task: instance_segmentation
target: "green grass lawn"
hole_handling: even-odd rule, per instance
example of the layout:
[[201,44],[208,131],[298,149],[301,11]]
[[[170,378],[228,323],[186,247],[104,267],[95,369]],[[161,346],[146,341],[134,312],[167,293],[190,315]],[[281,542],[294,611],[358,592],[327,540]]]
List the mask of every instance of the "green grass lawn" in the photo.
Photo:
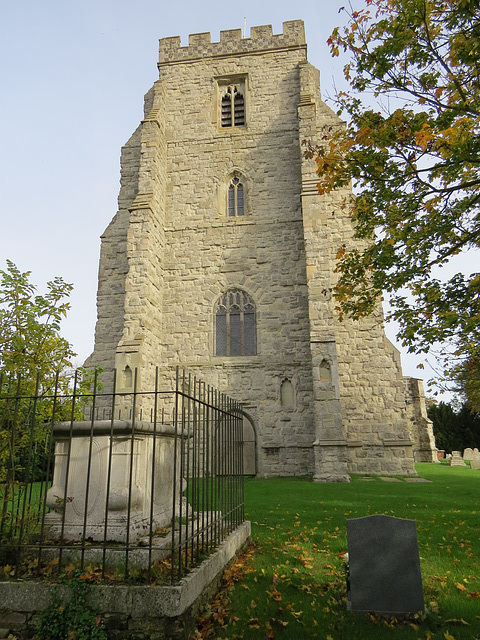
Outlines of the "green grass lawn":
[[45,493],[48,489],[51,483],[43,482],[35,482],[27,485],[20,483],[16,483],[8,487],[7,496],[5,501],[5,485],[0,483],[0,518],[3,519],[3,528],[0,524],[5,540],[11,538],[15,539],[22,528],[25,533],[31,533],[38,530],[39,519],[45,498]]
[[[367,480],[354,476],[350,484],[317,484],[308,480],[279,478],[247,480],[245,490],[246,514],[252,525],[253,549],[226,573],[226,586],[200,622],[196,637],[227,638],[257,638],[344,640],[391,638],[458,640],[480,638],[480,471],[437,464],[417,464],[417,472],[430,483],[387,482],[377,477]],[[373,514],[383,514],[416,520],[425,600],[429,612],[425,618],[400,622],[347,612],[345,569],[342,553],[347,551],[346,520]]]

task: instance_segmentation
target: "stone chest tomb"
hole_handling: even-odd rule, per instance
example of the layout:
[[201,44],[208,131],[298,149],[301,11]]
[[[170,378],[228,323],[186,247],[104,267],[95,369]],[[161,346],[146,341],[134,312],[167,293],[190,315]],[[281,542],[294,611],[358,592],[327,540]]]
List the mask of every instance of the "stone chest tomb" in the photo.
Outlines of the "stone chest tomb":
[[169,386],[178,363],[240,401],[243,405],[246,473],[265,476],[313,474],[316,481],[348,481],[348,472],[415,475],[413,460],[436,461],[431,423],[427,420],[420,382],[403,378],[398,352],[384,335],[381,307],[369,319],[338,321],[331,293],[335,280],[335,257],[340,245],[354,242],[351,222],[339,206],[347,191],[320,197],[313,162],[303,157],[303,141],[320,142],[323,126],[342,124],[321,97],[318,71],[308,62],[303,22],[291,21],[283,24],[283,33],[274,36],[271,26],[252,27],[249,38],[242,38],[241,30],[222,31],[219,42],[211,42],[210,33],[191,34],[188,46],[181,46],[179,36],[160,39],[159,78],[145,96],[144,118],[122,150],[119,209],[103,235],[99,272],[98,311],[94,351],[85,364],[103,366],[106,386],[117,369],[117,392],[130,393],[135,381],[141,391],[154,388],[153,368],[161,367],[162,385]]

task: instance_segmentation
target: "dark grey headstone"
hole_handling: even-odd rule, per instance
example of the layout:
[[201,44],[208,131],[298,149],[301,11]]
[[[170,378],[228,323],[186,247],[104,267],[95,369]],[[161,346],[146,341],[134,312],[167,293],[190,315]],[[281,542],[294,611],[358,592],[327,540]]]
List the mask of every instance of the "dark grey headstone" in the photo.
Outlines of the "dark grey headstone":
[[383,615],[404,616],[417,613],[424,610],[424,604],[416,527],[415,521],[379,515],[347,520],[348,551],[349,557],[351,610],[359,612],[371,612]]

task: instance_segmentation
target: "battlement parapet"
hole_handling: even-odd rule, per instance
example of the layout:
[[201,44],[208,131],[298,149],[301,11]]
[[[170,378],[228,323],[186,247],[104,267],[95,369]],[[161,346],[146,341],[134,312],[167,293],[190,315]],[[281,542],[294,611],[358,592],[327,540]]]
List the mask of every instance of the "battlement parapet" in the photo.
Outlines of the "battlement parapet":
[[253,26],[250,31],[250,38],[242,38],[241,29],[220,31],[220,42],[211,43],[211,37],[209,32],[193,34],[189,34],[189,46],[181,47],[181,40],[179,36],[162,38],[159,43],[159,65],[166,64],[172,62],[186,61],[200,58],[215,57],[277,49],[306,46],[304,24],[302,20],[283,22],[283,33],[274,36],[271,25]]

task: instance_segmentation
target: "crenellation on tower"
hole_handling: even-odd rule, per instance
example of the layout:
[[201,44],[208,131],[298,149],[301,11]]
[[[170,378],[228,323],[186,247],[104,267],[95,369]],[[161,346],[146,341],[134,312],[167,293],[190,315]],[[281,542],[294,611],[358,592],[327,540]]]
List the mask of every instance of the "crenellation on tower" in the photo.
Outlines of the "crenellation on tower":
[[261,26],[252,26],[250,32],[250,37],[253,43],[257,43],[261,46],[265,47],[266,43],[272,42],[273,36],[273,30],[272,25],[263,25]]
[[242,32],[240,28],[239,29],[225,30],[220,31],[220,43],[226,47],[228,51],[233,51],[239,48],[242,37]]
[[227,30],[220,31],[220,42],[211,42],[211,36],[209,32],[194,34],[189,34],[189,46],[181,47],[181,40],[179,36],[163,38],[159,40],[159,66],[176,62],[192,61],[199,58],[229,56],[239,54],[253,54],[257,55],[263,51],[287,49],[300,47],[306,48],[304,24],[302,20],[284,21],[282,34],[273,34],[272,25],[264,25],[251,27],[250,38],[242,38],[241,29]]
[[200,50],[201,49],[208,46],[211,42],[211,36],[210,32],[203,32],[201,33],[189,34],[189,43],[188,48],[194,49],[196,48]]

